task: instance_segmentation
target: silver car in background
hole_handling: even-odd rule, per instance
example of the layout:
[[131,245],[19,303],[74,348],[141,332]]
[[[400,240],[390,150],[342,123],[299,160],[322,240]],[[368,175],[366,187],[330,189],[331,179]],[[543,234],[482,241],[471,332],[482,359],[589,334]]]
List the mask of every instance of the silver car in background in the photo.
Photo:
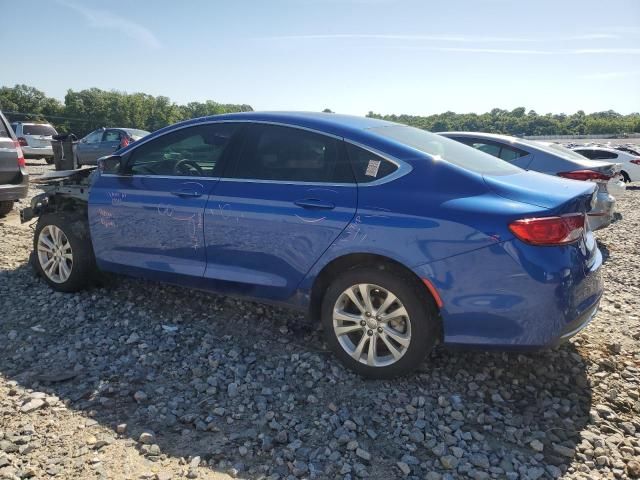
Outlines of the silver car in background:
[[53,151],[51,143],[52,137],[58,134],[53,126],[47,123],[39,122],[15,122],[10,125],[14,131],[20,145],[24,154],[25,158],[33,158],[37,159],[44,158],[48,164],[53,163]]
[[616,198],[611,193],[622,194],[625,188],[619,174],[621,166],[617,163],[598,161],[591,161],[574,152],[560,145],[542,142],[531,141],[510,136],[473,132],[441,132],[442,135],[470,146],[524,169],[575,180],[595,182],[598,186],[597,203],[589,213],[589,224],[592,230],[600,229],[609,225],[614,218]]

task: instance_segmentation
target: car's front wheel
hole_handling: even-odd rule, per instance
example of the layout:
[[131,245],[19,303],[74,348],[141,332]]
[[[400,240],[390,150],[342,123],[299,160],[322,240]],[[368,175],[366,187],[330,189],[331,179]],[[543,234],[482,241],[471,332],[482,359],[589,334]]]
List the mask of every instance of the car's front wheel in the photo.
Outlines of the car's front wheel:
[[81,217],[52,213],[41,216],[36,227],[34,239],[35,267],[37,271],[53,289],[64,292],[75,292],[87,287],[95,271],[95,260],[87,228],[86,223]]
[[322,305],[322,320],[327,342],[343,364],[361,375],[372,378],[389,378],[405,374],[415,369],[432,349],[438,338],[438,321],[436,308],[432,298],[422,290],[420,284],[392,269],[380,269],[372,267],[361,267],[347,272],[334,280],[326,291]]

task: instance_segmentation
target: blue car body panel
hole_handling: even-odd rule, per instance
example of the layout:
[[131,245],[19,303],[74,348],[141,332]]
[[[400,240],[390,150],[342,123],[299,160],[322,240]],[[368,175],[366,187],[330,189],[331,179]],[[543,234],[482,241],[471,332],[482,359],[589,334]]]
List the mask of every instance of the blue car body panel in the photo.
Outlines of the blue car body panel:
[[[148,277],[209,290],[290,305],[308,309],[315,280],[332,261],[354,254],[373,254],[399,262],[432,285],[442,299],[443,342],[450,344],[513,347],[540,347],[553,343],[596,307],[603,289],[599,271],[602,259],[590,231],[574,244],[554,247],[532,247],[515,238],[507,226],[516,219],[588,210],[595,186],[518,170],[508,175],[486,175],[471,171],[376,133],[373,129],[396,124],[373,119],[321,114],[248,112],[195,119],[163,129],[118,152],[124,158],[137,147],[175,129],[212,122],[243,122],[285,125],[322,132],[404,163],[403,174],[386,183],[323,185],[300,182],[256,181],[222,177],[208,178],[97,175],[90,192],[89,211],[91,234],[98,265],[103,270]],[[187,197],[176,194],[183,190],[198,193]]]
[[[206,264],[206,257],[203,228],[204,213],[208,195],[217,182],[218,178],[193,180],[186,177],[176,179],[148,176],[117,176],[103,175],[90,188],[89,207],[90,229],[96,258],[100,269],[136,275],[145,272],[151,277],[173,282],[191,281],[204,275]],[[200,194],[194,197],[178,195],[183,191]]]
[[[357,203],[357,188],[353,185],[322,186],[221,180],[208,200],[204,226],[204,233],[207,246],[207,267],[204,277],[216,290],[237,294],[278,301],[285,301],[293,295],[297,286],[316,260],[324,253],[347,226],[355,215]],[[295,203],[304,204],[305,200],[315,200],[326,203],[329,208],[306,208]]]

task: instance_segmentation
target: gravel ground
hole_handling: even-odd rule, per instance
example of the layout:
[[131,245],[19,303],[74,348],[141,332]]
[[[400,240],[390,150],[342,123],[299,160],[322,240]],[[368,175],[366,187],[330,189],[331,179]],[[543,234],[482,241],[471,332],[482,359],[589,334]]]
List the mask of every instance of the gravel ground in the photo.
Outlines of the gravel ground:
[[[414,376],[392,381],[366,381],[342,369],[326,349],[316,328],[292,312],[149,282],[110,276],[101,287],[77,294],[53,293],[27,266],[33,226],[21,225],[14,213],[0,225],[0,478],[148,478],[272,478],[414,478],[418,479],[463,478],[636,478],[640,476],[640,275],[639,271],[640,187],[631,187],[619,204],[622,219],[598,235],[605,258],[606,293],[595,321],[582,333],[557,349],[531,355],[437,350]],[[34,175],[49,168],[39,161],[30,161],[29,168]]]

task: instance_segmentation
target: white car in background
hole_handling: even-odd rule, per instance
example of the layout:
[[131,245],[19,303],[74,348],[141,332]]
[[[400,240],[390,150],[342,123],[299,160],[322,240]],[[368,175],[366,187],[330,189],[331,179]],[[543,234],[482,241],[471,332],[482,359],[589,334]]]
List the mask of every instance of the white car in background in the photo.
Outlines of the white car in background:
[[33,122],[15,122],[11,124],[24,154],[25,158],[44,158],[48,164],[53,163],[54,157],[51,141],[53,136],[58,134],[53,126],[47,123]]
[[630,153],[612,148],[587,146],[573,148],[574,152],[578,153],[591,160],[606,160],[621,164],[621,173],[624,178],[625,182],[635,182],[640,181],[640,156],[634,155]]

